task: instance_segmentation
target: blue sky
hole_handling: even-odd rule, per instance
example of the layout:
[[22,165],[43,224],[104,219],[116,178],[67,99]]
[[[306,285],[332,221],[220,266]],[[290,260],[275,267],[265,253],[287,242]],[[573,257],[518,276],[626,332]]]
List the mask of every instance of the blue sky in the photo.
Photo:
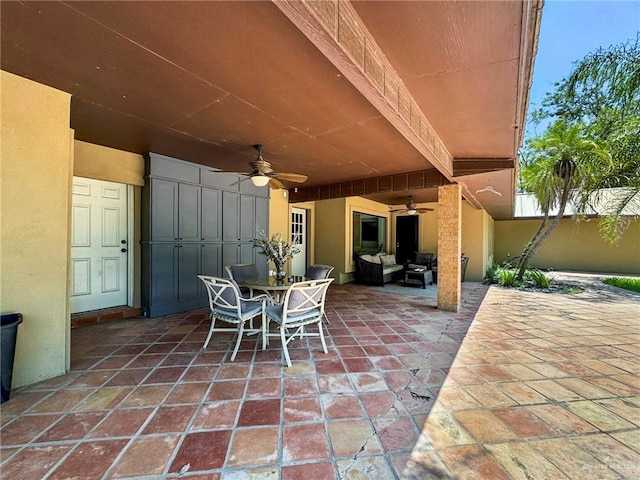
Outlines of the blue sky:
[[[637,36],[640,26],[640,2],[636,0],[619,1],[615,0],[585,1],[546,0],[543,10],[537,57],[535,61],[533,83],[530,95],[529,111],[540,106],[545,93],[553,90],[553,83],[559,81],[570,74],[574,63],[582,58],[588,53],[598,48],[620,43]],[[534,134],[532,125],[528,124],[525,133],[525,137]],[[538,134],[542,132],[539,125]]]

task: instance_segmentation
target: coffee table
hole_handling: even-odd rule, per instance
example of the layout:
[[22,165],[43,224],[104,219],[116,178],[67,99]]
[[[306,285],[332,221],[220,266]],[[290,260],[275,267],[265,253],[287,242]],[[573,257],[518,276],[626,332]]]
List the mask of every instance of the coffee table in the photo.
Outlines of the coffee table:
[[431,270],[424,268],[420,268],[416,269],[409,269],[404,272],[404,286],[411,285],[421,285],[424,290],[427,283],[431,284],[433,283],[433,279]]

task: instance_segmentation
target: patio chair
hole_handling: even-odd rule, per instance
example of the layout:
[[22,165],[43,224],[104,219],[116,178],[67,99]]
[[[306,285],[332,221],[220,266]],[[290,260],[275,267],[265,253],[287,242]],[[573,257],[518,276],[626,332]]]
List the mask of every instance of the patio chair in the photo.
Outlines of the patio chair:
[[[265,313],[265,305],[269,296],[265,294],[248,298],[242,298],[237,284],[233,279],[229,279],[198,275],[199,279],[206,285],[209,301],[211,324],[207,337],[202,348],[206,349],[214,332],[237,332],[237,340],[231,358],[231,362],[235,359],[244,333],[262,335],[262,348],[266,349],[266,331],[267,323]],[[253,328],[253,319],[260,314],[262,322],[260,328]],[[216,320],[220,320],[229,324],[235,325],[235,327],[226,327],[216,328]],[[245,322],[250,321],[249,328],[245,328]]]
[[[305,278],[310,279],[324,279],[329,278],[329,276],[335,267],[327,265],[317,264],[307,267],[305,274]],[[325,311],[323,317],[327,324],[330,323],[327,316]]]
[[406,269],[411,269],[423,267],[427,269],[427,270],[431,270],[433,265],[437,264],[437,262],[435,254],[428,252],[424,253],[420,252],[413,252],[411,258],[407,260],[406,265]]
[[[469,257],[462,253],[461,258],[461,282],[464,282],[465,280],[466,271],[469,259]],[[433,279],[433,283],[437,283],[438,268],[437,263],[437,258],[434,256],[431,262],[431,267]]]
[[316,280],[329,278],[329,276],[335,267],[327,265],[317,264],[315,265],[310,265],[306,270],[304,276],[308,279],[312,279]]
[[259,272],[256,264],[234,264],[236,265],[225,266],[228,276],[240,285],[240,291],[243,296],[253,297],[254,293],[253,289],[242,285],[249,279],[254,279],[259,277]]
[[461,256],[461,282],[465,282],[465,276],[468,263],[469,259],[470,258],[463,253]]
[[[267,334],[271,336],[279,336],[281,340],[283,353],[288,367],[292,367],[288,347],[289,342],[298,337],[320,337],[324,353],[327,353],[322,324],[326,295],[329,285],[334,279],[330,278],[293,283],[287,292],[282,304],[266,306],[266,314],[268,323],[272,320],[278,324],[279,333]],[[318,329],[317,333],[308,331],[304,328],[315,323]]]

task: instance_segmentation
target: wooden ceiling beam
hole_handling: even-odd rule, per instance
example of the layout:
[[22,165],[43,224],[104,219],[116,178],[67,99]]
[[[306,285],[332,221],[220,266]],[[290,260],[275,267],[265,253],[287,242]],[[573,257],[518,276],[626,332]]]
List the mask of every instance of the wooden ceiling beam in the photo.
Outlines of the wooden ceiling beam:
[[456,177],[489,172],[508,169],[513,169],[515,164],[514,159],[510,158],[506,158],[502,159],[498,158],[474,158],[466,159],[456,158],[453,162],[453,176]]
[[401,192],[422,189],[435,188],[452,183],[436,169],[430,169],[421,171],[350,181],[341,183],[309,187],[298,187],[289,190],[289,202],[292,203],[350,197],[355,196],[373,195],[378,193]]

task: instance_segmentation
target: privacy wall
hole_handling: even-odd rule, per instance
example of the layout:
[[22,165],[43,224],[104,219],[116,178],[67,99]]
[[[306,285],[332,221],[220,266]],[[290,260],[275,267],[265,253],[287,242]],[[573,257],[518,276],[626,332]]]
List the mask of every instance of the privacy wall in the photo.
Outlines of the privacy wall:
[[[600,237],[596,219],[576,224],[570,217],[561,220],[558,226],[532,259],[531,266],[542,269],[563,270],[590,272],[631,274],[640,274],[640,221],[635,221],[625,233],[619,245],[611,246]],[[540,219],[534,220],[495,221],[495,260],[501,262],[507,258],[520,255],[525,245],[531,238],[540,224]]]

